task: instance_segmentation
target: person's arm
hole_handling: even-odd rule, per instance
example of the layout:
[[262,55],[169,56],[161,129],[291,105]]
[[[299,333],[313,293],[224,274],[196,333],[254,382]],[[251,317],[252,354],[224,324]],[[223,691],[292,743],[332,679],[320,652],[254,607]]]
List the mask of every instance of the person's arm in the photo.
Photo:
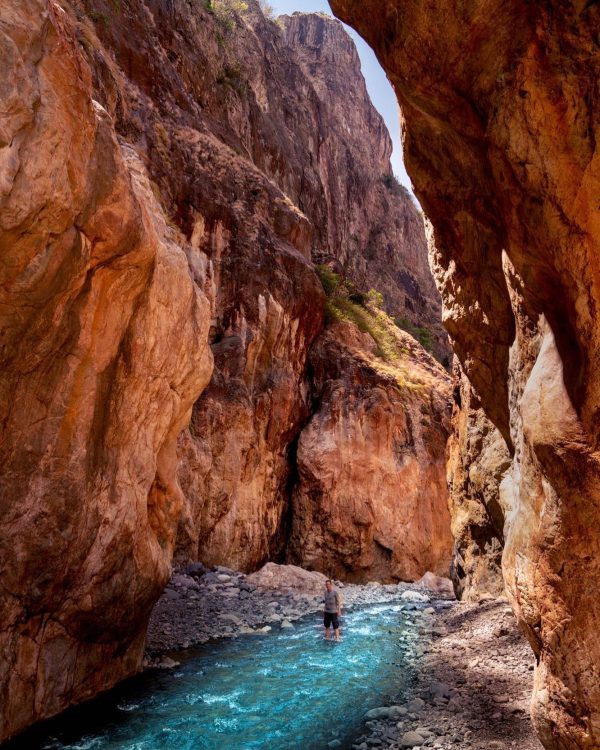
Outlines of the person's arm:
[[339,593],[336,592],[336,593],[337,613],[339,617],[341,614],[341,598],[339,594]]

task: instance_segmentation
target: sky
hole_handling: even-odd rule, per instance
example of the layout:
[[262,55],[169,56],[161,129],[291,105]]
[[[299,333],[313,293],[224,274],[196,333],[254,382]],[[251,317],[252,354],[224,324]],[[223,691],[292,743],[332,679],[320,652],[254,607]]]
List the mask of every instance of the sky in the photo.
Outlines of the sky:
[[[403,161],[397,100],[394,92],[383,70],[379,64],[372,50],[354,30],[347,26],[345,28],[353,38],[358,50],[361,61],[362,70],[372,102],[384,118],[393,142],[394,149],[391,161],[394,172],[400,181],[412,192],[410,179],[405,170]],[[269,0],[269,4],[274,8],[276,14],[290,14],[295,11],[308,12],[325,12],[331,15],[331,10],[326,0]]]

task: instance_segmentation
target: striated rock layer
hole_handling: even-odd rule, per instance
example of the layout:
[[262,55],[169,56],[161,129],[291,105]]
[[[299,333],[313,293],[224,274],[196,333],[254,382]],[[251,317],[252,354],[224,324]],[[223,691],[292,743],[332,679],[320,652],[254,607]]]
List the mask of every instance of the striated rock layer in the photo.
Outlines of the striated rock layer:
[[[505,520],[502,568],[511,602],[537,656],[532,716],[543,744],[550,748],[596,748],[600,746],[600,646],[597,636],[600,607],[596,584],[600,570],[599,507],[597,447],[599,430],[598,354],[600,334],[596,311],[600,297],[598,286],[600,163],[596,146],[599,133],[598,95],[600,6],[596,3],[522,2],[423,3],[394,0],[332,0],[332,7],[371,43],[396,89],[403,113],[406,162],[417,194],[433,226],[432,262],[444,302],[444,319],[464,371],[482,409],[503,437],[512,460],[498,487]],[[479,466],[492,438],[488,421],[469,413],[460,417],[459,438],[470,421],[473,434],[465,446]],[[475,495],[468,489],[475,514],[481,514],[496,476],[478,483]],[[502,467],[493,460],[492,474]]]
[[299,564],[345,580],[357,582],[415,580],[428,571],[448,575],[452,543],[445,472],[446,443],[450,426],[449,413],[450,380],[446,372],[406,334],[389,326],[393,360],[387,363],[376,351],[376,343],[368,333],[363,333],[351,322],[340,322],[332,324],[312,348],[310,357],[318,406],[299,438],[297,452],[298,479],[293,491],[290,557]]

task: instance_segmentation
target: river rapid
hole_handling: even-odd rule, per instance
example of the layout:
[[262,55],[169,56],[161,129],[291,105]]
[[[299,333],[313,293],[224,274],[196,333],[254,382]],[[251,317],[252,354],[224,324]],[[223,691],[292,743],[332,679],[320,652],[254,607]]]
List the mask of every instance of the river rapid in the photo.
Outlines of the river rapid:
[[221,750],[318,750],[328,747],[348,748],[360,732],[366,711],[374,707],[402,700],[412,678],[408,662],[419,646],[419,619],[415,612],[399,603],[386,603],[350,610],[342,619],[342,642],[325,642],[320,616],[313,614],[300,619],[290,628],[276,628],[272,632],[208,642],[199,648],[176,655],[181,664],[170,670],[149,670],[108,693],[37,728],[10,745],[10,750]]

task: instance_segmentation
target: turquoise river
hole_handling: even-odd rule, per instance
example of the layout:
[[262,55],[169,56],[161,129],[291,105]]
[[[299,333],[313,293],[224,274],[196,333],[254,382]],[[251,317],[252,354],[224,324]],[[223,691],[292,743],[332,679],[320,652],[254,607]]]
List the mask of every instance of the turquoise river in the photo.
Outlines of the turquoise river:
[[150,670],[124,683],[103,696],[38,727],[10,745],[10,750],[283,750],[321,750],[331,744],[346,749],[361,732],[366,710],[402,699],[412,675],[403,662],[416,644],[417,633],[410,614],[399,604],[381,604],[348,612],[342,621],[343,639],[339,644],[324,642],[319,616],[313,615],[296,622],[293,629],[276,629],[265,635],[248,635],[206,643],[204,647],[176,656],[182,663],[172,670]]

